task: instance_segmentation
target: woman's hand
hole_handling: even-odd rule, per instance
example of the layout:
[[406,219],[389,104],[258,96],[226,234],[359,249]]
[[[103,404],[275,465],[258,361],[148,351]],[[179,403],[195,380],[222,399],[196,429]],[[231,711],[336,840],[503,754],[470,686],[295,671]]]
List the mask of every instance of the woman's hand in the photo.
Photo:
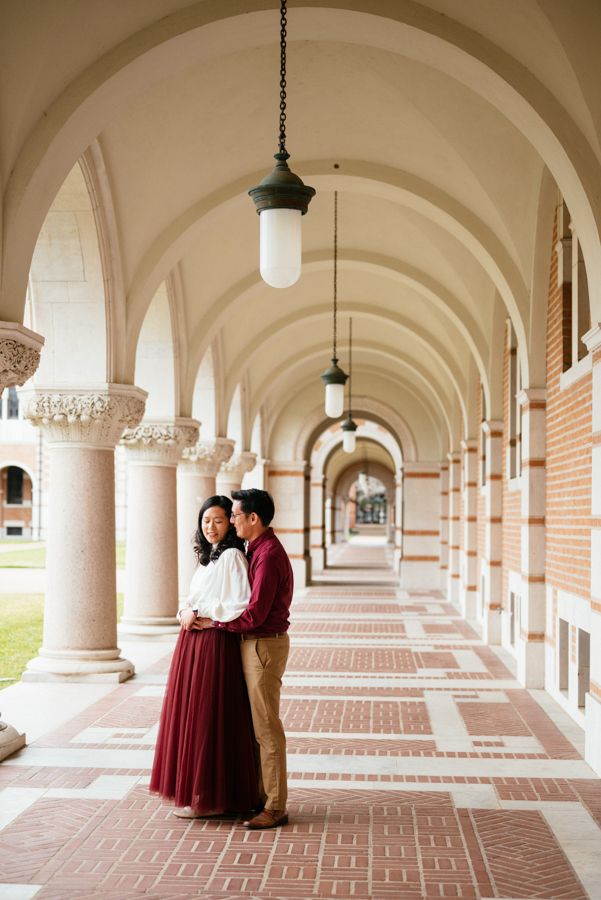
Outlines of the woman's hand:
[[192,630],[193,626],[196,621],[196,613],[192,609],[188,608],[180,611],[180,621],[182,626],[184,630],[188,631]]
[[213,627],[213,620],[210,618],[201,617],[197,617],[195,621],[192,626],[191,630],[201,630]]

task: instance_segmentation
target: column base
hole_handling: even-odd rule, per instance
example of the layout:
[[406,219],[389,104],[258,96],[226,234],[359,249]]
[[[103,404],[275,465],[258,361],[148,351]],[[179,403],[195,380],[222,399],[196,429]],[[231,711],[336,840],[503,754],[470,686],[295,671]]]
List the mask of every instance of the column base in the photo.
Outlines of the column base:
[[487,606],[484,611],[483,624],[483,640],[486,644],[493,645],[501,645],[501,629],[502,621],[501,608],[492,609]]
[[174,636],[178,636],[182,628],[176,617],[122,617],[117,626],[118,635],[122,639],[130,641],[172,641]]
[[516,635],[517,679],[525,688],[532,689],[544,689],[544,649],[545,645],[543,641],[526,641]]
[[400,564],[400,588],[407,590],[413,589],[432,590],[439,590],[439,565],[438,561],[414,561],[403,558]]
[[463,618],[468,620],[477,618],[477,594],[475,589],[467,589],[462,586],[460,590],[460,608]]
[[41,648],[38,656],[27,663],[26,671],[22,675],[22,682],[63,682],[120,683],[132,677],[135,673],[135,667],[129,660],[121,658],[119,649],[99,651],[54,651]]
[[297,590],[305,587],[310,583],[311,567],[310,563],[311,563],[310,557],[306,557],[301,559],[295,558],[290,558],[290,561],[293,572],[294,582],[294,589]]
[[459,596],[460,580],[458,576],[448,575],[447,578],[447,600],[457,606],[459,605]]
[[586,723],[585,740],[585,760],[597,774],[601,776],[601,703],[591,694],[587,693],[585,700]]
[[0,762],[26,745],[26,734],[20,734],[14,726],[8,724],[0,721]]
[[315,548],[311,550],[311,563],[312,571],[319,572],[323,572],[325,565],[325,548]]

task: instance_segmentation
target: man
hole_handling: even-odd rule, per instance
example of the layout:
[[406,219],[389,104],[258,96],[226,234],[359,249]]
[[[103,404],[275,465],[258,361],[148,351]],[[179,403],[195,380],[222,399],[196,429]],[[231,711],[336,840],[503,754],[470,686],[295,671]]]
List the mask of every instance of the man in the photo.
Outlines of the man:
[[237,619],[226,624],[204,618],[196,619],[196,627],[216,627],[239,633],[242,663],[248,691],[255,735],[255,759],[259,792],[264,801],[264,810],[244,824],[251,829],[269,828],[288,823],[285,733],[279,715],[280,691],[289,651],[289,612],[293,591],[293,573],[287,554],[270,525],[275,511],[273,501],[268,492],[255,489],[232,491],[233,506],[232,517],[238,536],[247,541],[251,595],[247,610]]

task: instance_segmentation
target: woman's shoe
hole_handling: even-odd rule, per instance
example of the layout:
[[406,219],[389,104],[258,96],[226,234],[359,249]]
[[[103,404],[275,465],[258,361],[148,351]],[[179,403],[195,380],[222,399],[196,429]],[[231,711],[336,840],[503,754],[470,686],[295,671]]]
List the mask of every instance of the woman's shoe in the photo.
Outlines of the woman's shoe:
[[192,819],[201,817],[204,814],[200,813],[195,813],[190,806],[188,806],[181,808],[176,808],[172,813],[179,818]]
[[205,817],[222,815],[224,811],[222,810],[218,811],[196,812],[189,806],[181,808],[176,808],[173,812],[174,815],[180,818],[191,819]]

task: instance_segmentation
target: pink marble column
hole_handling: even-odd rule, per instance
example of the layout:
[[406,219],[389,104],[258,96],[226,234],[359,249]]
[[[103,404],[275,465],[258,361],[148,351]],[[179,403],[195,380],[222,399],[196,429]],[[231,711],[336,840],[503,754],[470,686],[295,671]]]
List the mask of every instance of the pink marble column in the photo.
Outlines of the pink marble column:
[[128,498],[125,609],[119,625],[119,633],[131,640],[167,639],[180,630],[177,618],[178,598],[177,496],[176,477],[178,463],[185,448],[191,447],[197,442],[199,424],[195,419],[175,418],[158,422],[146,420],[139,427],[125,432],[121,441],[128,458]]
[[177,509],[178,531],[178,566],[179,594],[182,599],[188,595],[190,583],[196,567],[196,561],[192,547],[197,527],[199,510],[206,499],[217,493],[216,476],[220,466],[232,456],[235,441],[223,438],[213,438],[206,440],[200,440],[192,447],[184,449],[182,458],[177,468]]
[[123,681],[134,673],[133,664],[121,657],[117,645],[116,612],[115,510],[114,449],[125,428],[135,427],[143,416],[146,393],[134,387],[123,385],[106,385],[84,390],[37,387],[21,392],[25,417],[43,430],[50,452],[50,478],[45,608],[43,645],[37,657],[28,663],[23,681]]

